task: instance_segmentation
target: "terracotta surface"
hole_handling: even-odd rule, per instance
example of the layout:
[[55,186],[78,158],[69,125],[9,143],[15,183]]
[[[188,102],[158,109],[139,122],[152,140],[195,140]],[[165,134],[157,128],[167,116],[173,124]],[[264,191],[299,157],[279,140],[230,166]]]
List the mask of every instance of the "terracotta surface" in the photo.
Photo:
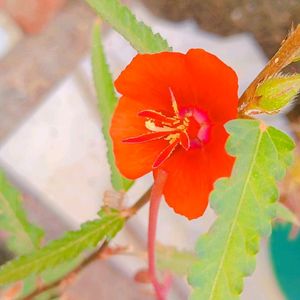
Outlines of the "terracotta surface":
[[[56,19],[52,20],[42,34],[35,36],[28,36],[19,41],[18,46],[14,47],[0,62],[0,110],[2,113],[0,120],[0,140],[20,124],[20,123],[37,105],[41,103],[44,96],[58,83],[68,74],[74,69],[84,54],[88,52],[90,41],[90,33],[94,18],[94,14],[83,2],[73,0],[63,8]],[[68,53],[68,55],[61,55],[64,53]]]
[[55,15],[60,8],[65,4],[66,0],[11,0],[0,0],[4,3],[4,7],[15,20],[22,28],[26,33],[31,33],[31,34],[40,32],[44,27]]

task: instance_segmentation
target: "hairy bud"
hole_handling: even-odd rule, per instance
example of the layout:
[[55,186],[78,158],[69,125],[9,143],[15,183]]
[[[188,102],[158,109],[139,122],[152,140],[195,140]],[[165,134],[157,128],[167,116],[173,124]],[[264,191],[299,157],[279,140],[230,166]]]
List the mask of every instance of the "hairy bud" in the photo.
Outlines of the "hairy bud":
[[293,100],[298,93],[300,89],[300,76],[298,73],[297,75],[277,77],[272,78],[268,79],[258,86],[256,93],[255,109],[261,112],[270,113],[274,113],[278,111],[284,107]]

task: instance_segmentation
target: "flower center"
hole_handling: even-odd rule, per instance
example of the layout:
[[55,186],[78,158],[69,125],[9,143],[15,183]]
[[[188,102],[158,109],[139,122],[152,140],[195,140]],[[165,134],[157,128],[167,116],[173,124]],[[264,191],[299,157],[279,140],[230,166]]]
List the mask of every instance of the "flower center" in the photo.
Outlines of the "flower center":
[[132,137],[122,140],[126,143],[141,143],[161,139],[166,139],[169,143],[161,152],[153,164],[153,169],[158,167],[169,158],[176,148],[180,145],[187,151],[191,149],[200,147],[209,140],[211,125],[206,113],[197,108],[181,108],[180,111],[173,93],[170,89],[174,116],[167,116],[161,112],[153,110],[146,110],[139,112],[138,116],[145,118],[145,129],[148,129],[148,132],[136,137]]

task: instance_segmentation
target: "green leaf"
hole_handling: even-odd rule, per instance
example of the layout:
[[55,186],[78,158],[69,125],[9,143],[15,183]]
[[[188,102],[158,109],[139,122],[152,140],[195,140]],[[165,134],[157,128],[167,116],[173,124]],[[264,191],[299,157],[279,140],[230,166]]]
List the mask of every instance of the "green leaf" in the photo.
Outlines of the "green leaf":
[[102,123],[102,131],[108,148],[107,155],[111,170],[111,181],[114,188],[118,191],[125,190],[125,191],[129,189],[134,182],[123,177],[118,170],[116,166],[114,156],[112,142],[109,132],[110,125],[113,112],[117,103],[117,99],[114,88],[112,77],[105,59],[105,56],[100,36],[100,28],[99,24],[95,24],[93,31],[92,61],[93,77],[97,95],[99,112],[101,117]]
[[151,29],[143,23],[138,21],[131,11],[127,7],[123,5],[117,0],[86,0],[87,3],[105,20],[128,41],[129,41],[134,48],[139,52],[144,53],[152,53],[166,51],[171,51],[166,41],[158,34],[154,34]]
[[[37,288],[38,283],[43,282],[43,284],[48,285],[60,279],[62,279],[76,268],[80,264],[84,257],[78,256],[78,257],[70,261],[65,262],[51,269],[46,270],[38,276],[31,276],[24,282],[24,286],[22,294],[18,297],[21,299],[25,298]],[[47,290],[34,299],[39,300],[53,299],[52,296],[54,294],[59,294],[56,288]]]
[[271,234],[271,222],[276,213],[275,201],[278,197],[278,191],[275,183],[285,175],[286,168],[292,159],[292,150],[295,144],[287,135],[272,127],[268,127],[259,121],[255,120],[235,120],[227,123],[226,128],[230,135],[227,145],[227,152],[231,155],[237,157],[231,177],[219,179],[215,184],[215,188],[211,195],[211,206],[219,216],[208,233],[199,238],[196,249],[200,259],[198,263],[193,265],[189,278],[190,283],[195,288],[190,299],[205,300],[232,300],[239,299],[243,288],[243,278],[251,274],[255,268],[255,256],[259,250],[260,237]]
[[0,229],[3,230],[9,234],[9,237],[7,242],[9,249],[18,255],[25,254],[38,249],[40,245],[41,240],[43,236],[43,230],[32,224],[28,220],[25,212],[22,206],[22,202],[20,193],[9,183],[4,174],[0,169]]
[[282,221],[293,224],[297,226],[300,226],[300,223],[298,217],[287,207],[283,204],[279,202],[277,203],[276,204],[276,218],[278,218]]
[[0,285],[5,284],[25,278],[31,274],[37,274],[47,269],[53,268],[64,262],[70,261],[78,256],[85,250],[96,246],[104,238],[109,239],[113,238],[117,233],[123,227],[125,220],[119,211],[110,209],[109,211],[105,209],[101,211],[100,218],[95,220],[84,223],[79,230],[68,232],[60,239],[51,242],[43,248],[32,253],[18,258],[9,262],[0,268]]
[[84,258],[84,256],[79,255],[74,259],[66,261],[51,269],[46,270],[40,275],[43,280],[46,284],[49,284],[56,281],[61,278],[62,278],[67,274],[69,273],[74,269],[81,263]]
[[[52,283],[58,280],[63,278],[79,265],[83,258],[79,256],[74,259],[70,261],[65,262],[51,269],[47,269],[38,276],[32,275],[25,279],[23,283],[23,290],[19,298],[23,299],[35,290],[36,290],[42,279],[43,283],[47,285]],[[49,297],[53,292],[52,288],[50,291],[46,291],[40,295],[37,299],[44,299],[53,298]]]

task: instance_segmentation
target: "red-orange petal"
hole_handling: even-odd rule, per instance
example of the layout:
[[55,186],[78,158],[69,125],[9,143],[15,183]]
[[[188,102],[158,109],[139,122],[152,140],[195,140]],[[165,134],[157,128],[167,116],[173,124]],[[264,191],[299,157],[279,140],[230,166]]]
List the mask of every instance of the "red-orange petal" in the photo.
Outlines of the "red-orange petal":
[[213,123],[218,122],[226,122],[237,117],[238,95],[238,81],[236,73],[228,66],[217,57],[214,55],[209,53],[202,49],[190,49],[186,55],[186,62],[190,77],[191,86],[193,97],[186,100],[186,101],[207,112]]
[[211,136],[211,142],[207,143],[204,148],[207,154],[208,160],[208,171],[209,169],[208,175],[211,181],[215,181],[217,179],[221,177],[226,177],[230,176],[235,159],[232,156],[228,155],[225,149],[226,142],[229,136],[225,129],[223,125],[217,125],[217,124],[212,127]]
[[184,149],[180,149],[173,154],[170,158],[161,168],[165,170],[168,175],[164,190],[165,199],[169,206],[173,208],[176,213],[186,216],[189,219],[197,218],[203,214],[207,207],[209,194],[212,189],[212,185],[207,175],[207,158],[205,152],[198,150],[190,150],[188,154]]
[[[223,127],[224,123],[237,116],[237,106],[238,102],[237,91],[238,86],[235,72],[215,56],[200,49],[192,49],[186,54],[164,52],[156,54],[137,55],[116,81],[115,85],[118,91],[125,96],[121,98],[112,120],[111,133],[117,165],[123,175],[132,179],[137,178],[151,171],[154,163],[164,149],[170,145],[163,139],[150,141],[146,143],[134,144],[122,143],[122,140],[147,134],[147,130],[145,126],[145,118],[139,115],[155,114],[156,119],[163,115],[152,112],[156,111],[170,118],[174,115],[174,107],[172,107],[172,95],[173,93],[179,109],[185,107],[194,107],[206,113],[210,119],[211,131],[209,140],[200,148],[185,150],[179,146],[171,150],[172,155],[158,167],[168,171],[168,178],[164,192],[168,204],[178,213],[184,215],[190,219],[200,216],[205,211],[208,201],[208,196],[216,179],[230,174],[234,159],[228,156],[224,148],[227,135]],[[188,149],[188,144],[182,136],[181,145]]]
[[156,159],[153,165],[153,169],[157,168],[163,164],[172,154],[175,150],[179,144],[179,143],[180,142],[176,141],[170,144],[164,149],[163,150]]
[[171,103],[171,97],[169,87],[173,92],[179,107],[188,106],[193,106],[203,109],[214,121],[221,122],[235,118],[237,115],[238,93],[238,82],[236,74],[233,70],[214,55],[207,52],[201,49],[191,49],[185,54],[173,52],[165,52],[154,54],[138,54],[121,74],[115,83],[117,90],[122,94],[138,101],[144,102],[151,109],[162,111],[172,112]]
[[172,90],[176,98],[179,103],[181,98],[191,98],[191,92],[189,86],[189,80],[186,67],[185,55],[181,53],[172,52],[161,52],[163,53],[151,54],[138,54],[131,62],[121,74],[115,82],[118,92],[133,99],[147,104],[147,110],[156,110],[162,112],[168,112],[173,116],[173,110],[170,89]]
[[113,142],[113,148],[115,156],[116,164],[122,174],[126,177],[131,179],[135,179],[144,175],[152,170],[152,166],[159,153],[169,144],[165,139],[150,141],[146,143],[131,144],[122,142],[126,138],[136,137],[147,133],[147,129],[145,127],[145,118],[137,116],[139,112],[145,110],[144,102],[138,102],[126,97],[121,97],[114,113],[111,124],[110,132]]
[[229,176],[232,170],[234,159],[227,154],[225,150],[225,142],[228,136],[223,126],[215,125],[212,129],[211,136],[211,140],[200,149],[191,149],[187,152],[181,148],[174,152],[172,156],[160,167],[168,173],[168,177],[164,191],[165,199],[169,206],[173,208],[176,213],[186,216],[189,219],[193,219],[202,215],[205,211],[208,203],[209,195],[213,188],[213,184],[218,178],[222,177]]

